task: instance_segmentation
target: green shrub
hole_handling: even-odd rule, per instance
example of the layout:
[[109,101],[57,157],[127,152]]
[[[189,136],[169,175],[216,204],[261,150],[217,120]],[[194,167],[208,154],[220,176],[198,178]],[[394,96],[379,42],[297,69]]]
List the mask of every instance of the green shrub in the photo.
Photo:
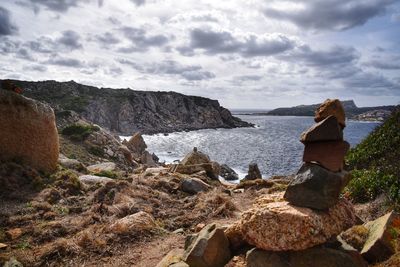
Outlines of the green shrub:
[[82,141],[86,139],[90,134],[96,131],[98,131],[101,129],[97,126],[91,125],[74,124],[64,128],[61,133],[66,136],[67,136],[71,139],[77,141]]
[[88,149],[89,153],[93,154],[94,155],[99,157],[103,157],[105,153],[104,154],[104,150],[101,147],[97,146],[90,146]]

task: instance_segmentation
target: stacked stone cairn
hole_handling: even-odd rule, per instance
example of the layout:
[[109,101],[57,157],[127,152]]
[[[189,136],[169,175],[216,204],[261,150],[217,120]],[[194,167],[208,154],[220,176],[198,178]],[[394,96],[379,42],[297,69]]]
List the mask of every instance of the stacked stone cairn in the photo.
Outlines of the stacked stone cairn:
[[338,99],[332,100],[328,99],[316,110],[315,117],[316,124],[306,131],[301,136],[301,141],[305,146],[303,157],[304,164],[300,169],[292,183],[288,187],[284,196],[285,200],[294,206],[311,208],[317,210],[325,210],[331,208],[338,202],[340,193],[349,181],[349,174],[343,170],[343,166],[344,158],[350,146],[349,143],[343,140],[343,130],[345,126],[345,113],[341,103]]

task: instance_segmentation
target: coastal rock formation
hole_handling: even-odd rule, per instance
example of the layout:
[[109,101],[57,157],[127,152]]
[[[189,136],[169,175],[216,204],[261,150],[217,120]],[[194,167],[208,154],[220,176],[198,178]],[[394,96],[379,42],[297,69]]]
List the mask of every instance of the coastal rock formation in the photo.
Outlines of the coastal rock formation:
[[190,194],[196,194],[200,192],[208,190],[210,188],[211,188],[208,184],[197,178],[187,178],[182,181],[180,186],[181,190]]
[[288,202],[293,203],[299,206],[320,210],[324,210],[336,204],[339,200],[340,193],[345,186],[349,182],[350,176],[347,172],[343,171],[335,173],[331,172],[316,164],[307,163],[302,166],[286,191],[284,197]]
[[249,180],[262,179],[262,176],[259,169],[257,164],[256,163],[252,163],[250,164],[249,165],[248,173],[245,177],[244,180]]
[[57,165],[59,154],[59,143],[54,112],[50,106],[28,98],[10,91],[0,90],[0,152],[0,160],[16,160],[21,161],[39,170],[50,172],[54,171]]
[[240,222],[240,229],[246,242],[259,248],[272,251],[303,250],[324,243],[332,237],[337,235],[343,231],[354,225],[356,218],[353,206],[348,201],[341,199],[336,205],[325,211],[315,211],[308,208],[298,207],[294,206],[283,200],[282,194],[277,194],[275,197],[265,196],[258,199],[255,203],[253,208],[243,213]]
[[145,150],[146,150],[147,146],[141,134],[138,132],[139,133],[135,133],[127,142],[124,142],[126,146],[133,154],[137,158],[141,156]]
[[45,81],[39,82],[12,81],[24,89],[24,94],[34,99],[48,103],[58,112],[73,110],[85,119],[120,135],[130,135],[134,132],[140,132],[144,134],[213,128],[251,127],[253,125],[233,116],[230,111],[220,106],[217,100],[194,96],[189,96],[174,92],[162,92],[136,91],[129,89],[119,89],[99,88],[83,85],[72,81],[68,82]]
[[306,131],[301,135],[301,142],[304,143],[314,142],[327,141],[343,140],[343,132],[340,126],[339,126],[337,118],[332,115],[327,117],[327,118],[316,124]]
[[227,165],[226,164],[222,164],[221,166],[220,175],[222,177],[226,180],[230,181],[231,180],[238,180],[239,178],[238,174],[231,168]]

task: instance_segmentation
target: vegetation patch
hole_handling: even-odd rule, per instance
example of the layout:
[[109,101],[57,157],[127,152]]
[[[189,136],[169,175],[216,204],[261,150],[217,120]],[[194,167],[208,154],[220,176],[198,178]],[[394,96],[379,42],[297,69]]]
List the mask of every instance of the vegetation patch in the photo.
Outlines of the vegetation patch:
[[373,132],[358,145],[349,152],[346,158],[346,162],[349,166],[353,177],[346,189],[347,194],[351,196],[356,202],[364,202],[374,199],[379,195],[383,193],[387,195],[392,204],[398,206],[400,203],[400,164],[399,166],[400,158],[400,108],[397,108],[385,122],[385,123],[376,128]]
[[90,125],[74,124],[64,128],[61,133],[66,136],[67,136],[71,139],[77,141],[81,141],[85,140],[91,133],[101,130],[98,126]]
[[118,178],[119,176],[116,172],[108,170],[103,170],[97,173],[94,173],[95,176],[106,177],[114,179]]

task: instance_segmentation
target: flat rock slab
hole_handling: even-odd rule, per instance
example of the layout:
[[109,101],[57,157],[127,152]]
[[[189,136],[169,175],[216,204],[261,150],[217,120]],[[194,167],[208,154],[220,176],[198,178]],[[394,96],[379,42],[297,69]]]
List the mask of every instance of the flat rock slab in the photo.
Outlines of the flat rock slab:
[[346,120],[345,116],[345,112],[342,103],[337,99],[327,99],[326,101],[319,106],[315,113],[315,122],[319,122],[327,118],[332,115],[336,117],[338,121],[338,122],[343,128],[346,126],[345,121]]
[[309,163],[305,163],[300,169],[295,177],[288,186],[284,195],[285,200],[294,206],[306,207],[319,210],[325,210],[333,206],[338,202],[341,191],[346,186],[350,179],[350,175],[346,171],[336,172],[332,172],[316,164]]
[[92,175],[81,175],[83,176],[79,176],[79,181],[84,184],[89,185],[93,185],[99,183],[104,184],[108,182],[114,181],[113,179],[105,177],[98,176]]
[[93,165],[87,167],[88,170],[92,172],[97,173],[104,171],[114,171],[116,168],[116,164],[112,162],[103,162],[105,163],[101,163]]
[[182,191],[186,192],[190,194],[196,194],[200,192],[208,190],[210,187],[208,184],[197,178],[185,178],[181,183],[180,187]]
[[302,132],[301,139],[302,143],[312,142],[327,141],[338,141],[343,140],[343,131],[336,117],[331,115],[325,119],[318,123],[314,125],[309,129],[303,133]]
[[253,249],[247,252],[246,259],[246,266],[249,267],[367,267],[366,263],[359,257],[355,257],[344,251],[328,248],[316,247],[318,248],[313,248],[302,251],[298,251],[283,253],[274,252],[257,249]]
[[342,171],[343,167],[344,158],[350,147],[349,143],[345,141],[325,141],[327,142],[322,142],[306,143],[303,156],[303,162],[317,162],[324,167],[334,172]]
[[303,250],[324,243],[332,237],[353,226],[356,220],[355,212],[352,204],[344,199],[342,199],[333,207],[326,211],[317,211],[307,208],[293,206],[283,200],[283,193],[267,195],[256,200],[253,208],[243,213],[240,222],[240,229],[246,242],[261,249],[274,251]]

